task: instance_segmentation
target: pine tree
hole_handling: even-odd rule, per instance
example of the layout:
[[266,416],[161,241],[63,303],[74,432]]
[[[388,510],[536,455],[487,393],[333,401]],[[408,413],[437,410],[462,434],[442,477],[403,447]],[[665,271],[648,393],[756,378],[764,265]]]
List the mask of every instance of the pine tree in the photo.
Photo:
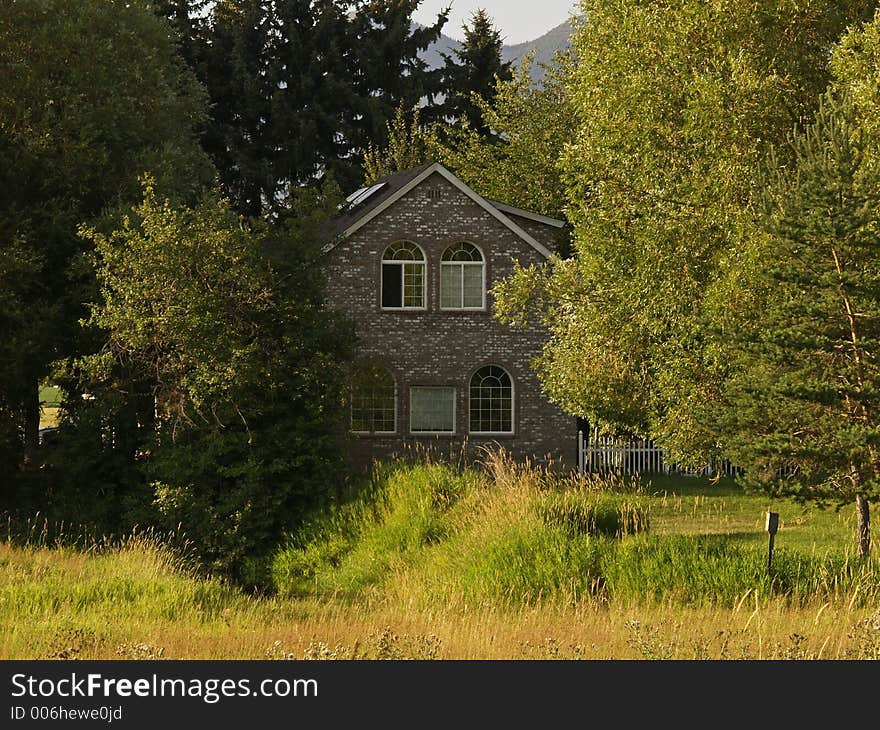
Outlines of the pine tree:
[[428,69],[418,54],[438,37],[447,14],[441,13],[432,27],[412,29],[412,14],[422,0],[360,0],[354,3],[341,0],[242,0],[215,4],[207,42],[199,66],[199,76],[210,92],[213,114],[204,141],[220,172],[224,190],[243,214],[288,211],[295,189],[312,185],[329,174],[345,189],[359,184],[363,177],[361,158],[371,144],[383,145],[387,138],[386,126],[400,103],[409,109],[439,93],[439,77]]
[[474,94],[490,104],[495,99],[497,79],[504,81],[512,78],[511,64],[502,60],[503,41],[499,30],[495,28],[492,20],[484,9],[479,9],[472,15],[470,25],[462,25],[465,38],[463,48],[453,51],[454,57],[445,55],[444,78],[444,89],[446,96],[442,109],[443,114],[447,120],[465,121],[483,136],[490,135],[490,130],[477,103],[471,98]]
[[812,125],[794,138],[794,169],[774,172],[766,197],[761,226],[767,235],[751,255],[752,268],[743,272],[750,303],[748,316],[731,319],[725,335],[731,337],[736,373],[725,386],[726,400],[718,407],[718,420],[730,455],[747,468],[750,480],[771,491],[817,502],[857,502],[859,554],[869,554],[869,503],[880,494],[880,191],[880,181],[866,171],[863,139],[849,100],[827,94]]

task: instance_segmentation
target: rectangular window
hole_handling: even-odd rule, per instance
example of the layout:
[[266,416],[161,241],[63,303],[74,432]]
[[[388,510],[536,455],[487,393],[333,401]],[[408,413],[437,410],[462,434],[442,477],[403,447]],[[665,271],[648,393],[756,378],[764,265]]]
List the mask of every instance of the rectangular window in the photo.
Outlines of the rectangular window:
[[462,264],[462,279],[463,283],[462,304],[463,308],[483,308],[483,272],[484,268],[482,264],[474,265],[470,265]]
[[441,308],[460,308],[462,300],[462,279],[459,269],[461,265],[455,264],[451,265],[443,264],[441,274]]
[[476,263],[451,263],[443,262],[441,266],[441,308],[448,309],[482,309],[484,305],[484,285],[483,278],[484,266],[482,262]]
[[416,433],[422,432],[455,433],[455,411],[456,389],[452,387],[412,387],[410,391],[410,414],[411,432]]
[[393,385],[387,386],[378,385],[371,388],[358,389],[352,393],[351,410],[351,422],[353,431],[361,433],[394,433],[396,429],[396,398],[395,389]]
[[424,264],[421,263],[403,264],[403,306],[418,308],[424,306],[423,300],[424,280]]

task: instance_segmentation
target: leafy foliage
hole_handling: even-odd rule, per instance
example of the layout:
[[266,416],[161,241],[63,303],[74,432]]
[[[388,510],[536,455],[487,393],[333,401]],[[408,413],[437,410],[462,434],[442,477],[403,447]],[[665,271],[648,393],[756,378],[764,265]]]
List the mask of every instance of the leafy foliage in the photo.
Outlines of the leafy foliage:
[[553,333],[537,367],[549,397],[566,409],[610,430],[628,429],[654,437],[688,463],[697,463],[717,447],[717,437],[698,415],[716,399],[725,375],[725,357],[706,335],[705,298],[725,272],[732,252],[755,233],[752,218],[756,172],[770,148],[781,145],[797,121],[811,116],[830,78],[827,51],[847,25],[869,15],[873,2],[804,2],[656,3],[639,0],[584,0],[580,6],[588,21],[577,29],[573,40],[577,63],[567,85],[576,126],[563,158],[569,218],[575,229],[576,260],[551,264],[549,270],[520,270],[499,294],[502,316],[510,322],[537,312]]
[[[481,194],[489,198],[551,216],[562,217],[567,200],[559,163],[564,148],[575,135],[575,120],[565,79],[574,70],[572,57],[560,56],[555,65],[547,68],[544,85],[536,87],[530,77],[531,57],[527,57],[511,79],[499,80],[491,99],[473,98],[483,121],[477,127],[468,122],[433,132],[429,137],[429,147],[435,156]],[[496,135],[489,140],[480,130],[484,126],[493,129]]]
[[421,166],[429,162],[431,155],[428,144],[428,136],[421,124],[419,108],[413,109],[410,121],[402,105],[397,108],[394,119],[387,125],[388,144],[383,150],[371,144],[364,156],[365,184],[370,185],[387,175]]
[[196,127],[205,119],[205,98],[192,73],[183,64],[163,22],[155,16],[150,3],[95,0],[26,0],[5,4],[0,15],[0,66],[4,80],[0,88],[0,276],[3,280],[4,349],[0,361],[0,410],[3,451],[19,465],[36,444],[38,421],[37,384],[50,372],[52,360],[77,354],[84,345],[78,322],[95,280],[79,263],[83,245],[76,235],[79,224],[109,214],[119,203],[136,199],[139,189],[137,177],[149,169],[165,194],[186,198],[211,178],[211,166],[197,143]]
[[339,392],[352,341],[350,326],[322,309],[319,223],[339,198],[332,192],[299,200],[296,226],[270,227],[263,222],[241,220],[226,201],[208,195],[194,208],[179,207],[157,196],[148,180],[141,205],[111,235],[85,229],[84,234],[94,242],[102,301],[94,307],[90,323],[108,333],[105,348],[81,362],[99,401],[130,389],[132,383],[148,383],[155,403],[155,422],[145,419],[140,426],[143,473],[152,486],[160,525],[179,526],[196,544],[207,564],[235,573],[241,579],[259,580],[245,571],[248,564],[294,526],[305,510],[332,497],[344,480],[344,444],[346,430]]

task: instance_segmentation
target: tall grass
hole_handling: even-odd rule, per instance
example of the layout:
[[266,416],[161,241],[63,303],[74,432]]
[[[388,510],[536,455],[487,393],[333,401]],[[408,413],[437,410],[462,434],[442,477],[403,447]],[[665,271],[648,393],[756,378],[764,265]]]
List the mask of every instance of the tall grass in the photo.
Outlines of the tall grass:
[[[817,518],[788,511],[770,574],[759,526],[763,504],[740,499],[733,491],[658,495],[639,480],[566,477],[512,462],[502,455],[488,455],[480,469],[464,470],[429,462],[381,465],[358,497],[319,517],[279,550],[272,567],[278,595],[251,596],[203,573],[165,536],[143,532],[121,538],[100,536],[37,519],[18,525],[7,522],[6,541],[0,541],[0,658],[245,658],[252,659],[525,658],[529,659],[704,658],[880,658],[880,624],[877,564],[858,561],[829,541],[812,551],[804,538],[788,547],[787,535],[806,533]],[[843,546],[849,526],[832,515],[819,524]]]
[[502,452],[487,454],[483,470],[459,471],[437,463],[395,464],[375,473],[371,488],[358,499],[330,515],[318,518],[305,532],[291,540],[276,556],[271,573],[280,595],[322,595],[348,599],[395,596],[411,602],[532,602],[545,597],[587,595],[595,591],[603,535],[612,538],[644,531],[648,526],[648,513],[638,493],[641,485],[634,481],[563,478],[548,471],[513,462]]
[[795,603],[805,604],[819,597],[829,600],[855,596],[860,605],[873,605],[878,599],[877,587],[880,571],[876,562],[864,562],[839,555],[810,556],[782,549],[775,552],[772,567],[768,572],[766,549],[755,545],[742,545],[718,535],[653,535],[623,541],[604,554],[600,567],[608,597],[613,600],[636,601],[673,601],[694,605],[729,604],[750,590],[763,597],[780,595]]
[[772,571],[767,571],[765,547],[724,534],[650,534],[652,499],[668,502],[668,496],[650,498],[647,485],[637,479],[615,476],[564,476],[513,461],[502,452],[487,453],[480,471],[459,471],[437,463],[387,465],[376,472],[370,488],[357,500],[318,521],[278,552],[272,569],[276,588],[282,596],[319,596],[356,601],[368,598],[423,606],[482,605],[512,607],[550,601],[569,603],[584,600],[614,601],[626,603],[672,601],[684,605],[729,604],[748,591],[763,597],[780,596],[794,604],[853,595],[861,606],[876,601],[880,575],[876,562],[863,563],[838,551],[821,555],[778,549]]
[[481,476],[472,472],[459,473],[447,466],[429,463],[412,466],[397,463],[377,467],[369,488],[351,502],[326,514],[319,515],[278,553],[272,563],[271,572],[275,586],[282,595],[335,594],[352,596],[383,583],[391,573],[419,559],[424,548],[448,538],[451,524],[447,516],[462,495],[476,489]]

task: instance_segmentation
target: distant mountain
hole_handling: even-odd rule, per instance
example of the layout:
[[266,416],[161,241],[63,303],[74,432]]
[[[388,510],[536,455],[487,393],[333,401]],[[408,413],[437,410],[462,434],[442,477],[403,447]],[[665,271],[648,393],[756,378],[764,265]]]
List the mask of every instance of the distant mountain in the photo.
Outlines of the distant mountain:
[[514,45],[507,45],[502,48],[502,55],[505,61],[512,61],[515,68],[529,51],[536,50],[532,69],[532,75],[536,81],[543,80],[544,74],[540,64],[548,64],[552,62],[557,52],[570,46],[572,30],[570,23],[565,22],[547,32],[536,40]]
[[[549,31],[535,40],[513,45],[505,45],[502,49],[502,56],[505,61],[511,61],[516,68],[524,56],[531,50],[535,49],[535,57],[531,72],[534,79],[539,82],[544,79],[544,71],[540,64],[549,64],[557,52],[569,47],[572,28],[569,23],[565,22]],[[456,50],[460,50],[462,46],[461,42],[442,34],[421,56],[431,68],[438,68],[444,64],[443,54],[450,55]]]

